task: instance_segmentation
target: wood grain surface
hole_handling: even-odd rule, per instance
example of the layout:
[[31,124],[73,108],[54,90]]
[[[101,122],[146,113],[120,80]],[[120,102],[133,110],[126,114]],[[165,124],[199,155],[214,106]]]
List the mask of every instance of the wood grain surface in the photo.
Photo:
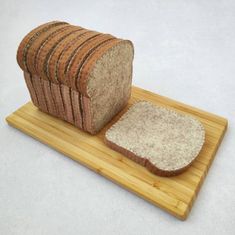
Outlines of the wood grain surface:
[[[182,220],[186,219],[189,213],[214,157],[223,137],[227,127],[227,120],[221,117],[178,102],[136,87],[132,87],[132,96],[126,108],[118,115],[98,134],[93,136],[78,129],[65,121],[60,120],[42,112],[30,102],[20,108],[6,118],[7,122],[12,126],[20,130],[84,165],[150,202]],[[147,100],[155,104],[169,107],[181,112],[192,115],[199,119],[204,125],[206,130],[206,140],[202,150],[193,164],[186,172],[174,177],[161,177],[154,175],[143,167],[107,147],[103,141],[104,134],[107,128],[115,122],[126,110],[130,105],[139,100]]]

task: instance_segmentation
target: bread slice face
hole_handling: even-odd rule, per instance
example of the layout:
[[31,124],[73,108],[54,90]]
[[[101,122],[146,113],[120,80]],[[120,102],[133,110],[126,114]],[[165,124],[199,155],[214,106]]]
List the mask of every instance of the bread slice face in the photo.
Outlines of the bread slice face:
[[[126,40],[121,40],[116,39],[105,44],[94,52],[87,62],[88,66],[89,67],[83,66],[80,79],[85,83],[83,92],[85,91],[89,98],[90,99],[83,98],[83,110],[86,115],[84,119],[84,124],[88,132],[95,134],[121,110],[122,110],[129,100],[131,94],[132,72],[132,65],[134,54],[133,46],[131,42]],[[84,68],[85,70],[85,76],[83,77]]]
[[119,152],[140,164],[144,166],[153,173],[162,176],[172,176],[181,173],[189,167],[198,155],[205,141],[205,130],[201,122],[192,116],[186,115],[164,107],[158,106],[146,101],[141,101],[134,104],[105,134],[105,143],[111,148]]

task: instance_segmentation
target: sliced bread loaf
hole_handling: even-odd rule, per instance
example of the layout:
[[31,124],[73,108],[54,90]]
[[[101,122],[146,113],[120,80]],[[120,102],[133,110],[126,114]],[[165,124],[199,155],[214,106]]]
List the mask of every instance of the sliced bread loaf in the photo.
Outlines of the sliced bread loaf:
[[133,44],[128,40],[119,39],[109,34],[105,34],[83,28],[79,26],[74,26],[64,22],[53,21],[38,27],[30,32],[21,42],[17,54],[17,60],[24,73],[25,80],[33,102],[39,109],[54,116],[62,119],[92,134],[96,133],[117,113],[126,105],[131,93],[132,73],[132,66],[134,53]]
[[142,101],[133,105],[105,134],[105,142],[108,146],[144,166],[155,174],[162,176],[169,176],[176,175],[187,169],[198,155],[203,145],[205,137],[205,131],[203,125],[198,120],[191,116],[176,112],[170,109],[154,105],[146,101]]

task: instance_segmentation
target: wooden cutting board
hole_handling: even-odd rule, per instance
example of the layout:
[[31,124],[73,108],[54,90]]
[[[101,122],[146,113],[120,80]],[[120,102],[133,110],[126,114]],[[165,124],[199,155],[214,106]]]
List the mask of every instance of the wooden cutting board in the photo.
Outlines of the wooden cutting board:
[[132,92],[132,96],[129,102],[128,106],[139,100],[147,100],[159,105],[170,107],[178,111],[192,115],[199,119],[204,124],[206,131],[206,141],[200,154],[191,167],[184,173],[178,176],[168,178],[156,176],[149,172],[143,167],[139,165],[120,154],[108,148],[103,142],[103,137],[107,128],[113,123],[125,112],[127,108],[110,123],[96,136],[92,136],[80,130],[65,122],[39,111],[30,101],[6,118],[7,122],[12,126],[22,131],[40,141],[48,145],[69,157],[124,187],[157,206],[163,209],[182,220],[186,219],[212,162],[226,130],[227,126],[227,120],[221,117],[203,111],[161,96],[133,86]]

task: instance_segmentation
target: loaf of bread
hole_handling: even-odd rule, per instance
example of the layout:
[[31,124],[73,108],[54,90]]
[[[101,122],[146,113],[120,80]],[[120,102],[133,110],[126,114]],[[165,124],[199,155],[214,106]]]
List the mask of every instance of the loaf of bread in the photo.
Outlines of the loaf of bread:
[[142,101],[133,105],[105,134],[105,143],[111,148],[123,154],[138,163],[144,166],[155,174],[162,176],[172,176],[180,173],[187,169],[198,155],[203,145],[205,137],[205,131],[203,126],[200,121],[191,116],[180,113],[170,109],[154,105],[146,101]]
[[134,52],[132,41],[119,39],[109,34],[104,34],[86,29],[81,27],[71,25],[65,22],[54,21],[42,25],[36,28],[26,35],[20,44],[17,53],[17,61],[24,73],[24,76],[33,104],[38,107],[42,111],[64,120],[92,134],[96,133],[120,111],[126,105],[131,93],[132,73],[132,67]]

